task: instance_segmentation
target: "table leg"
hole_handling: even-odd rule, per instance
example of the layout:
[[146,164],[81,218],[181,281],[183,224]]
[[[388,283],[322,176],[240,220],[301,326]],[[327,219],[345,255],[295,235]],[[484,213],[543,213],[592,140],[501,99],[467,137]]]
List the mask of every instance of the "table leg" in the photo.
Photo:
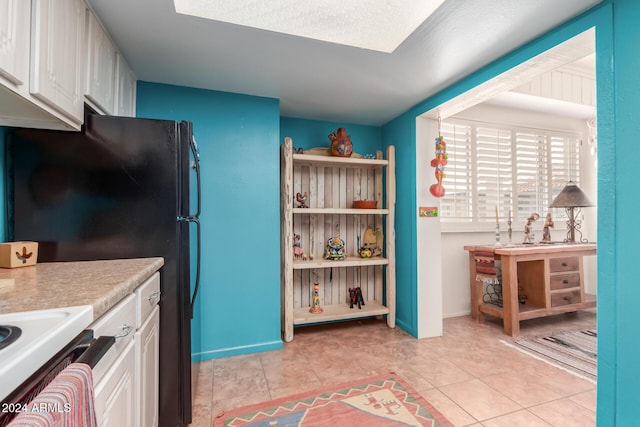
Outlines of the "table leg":
[[520,331],[519,324],[518,288],[517,271],[517,263],[514,257],[503,255],[501,256],[502,272],[503,311],[503,317],[504,333],[511,336],[518,336]]
[[470,292],[471,315],[473,319],[478,321],[482,323],[484,321],[484,317],[483,313],[479,311],[479,306],[482,302],[482,295],[483,291],[482,286],[482,282],[477,280],[476,279],[477,274],[475,266],[475,254],[473,251],[469,251],[469,270]]

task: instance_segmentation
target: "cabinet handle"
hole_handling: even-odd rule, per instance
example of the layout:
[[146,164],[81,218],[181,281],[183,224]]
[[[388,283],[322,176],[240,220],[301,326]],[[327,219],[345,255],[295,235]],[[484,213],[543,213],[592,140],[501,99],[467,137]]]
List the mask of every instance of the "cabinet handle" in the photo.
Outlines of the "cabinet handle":
[[125,324],[125,325],[122,326],[122,334],[114,335],[114,338],[119,339],[119,338],[123,338],[127,336],[133,331],[133,327]]
[[153,300],[157,299],[159,300],[161,293],[161,291],[153,291],[155,292],[151,293],[149,297],[147,298],[149,302],[153,302]]
[[564,262],[560,264],[562,265],[560,266],[567,267],[568,265],[568,263]]

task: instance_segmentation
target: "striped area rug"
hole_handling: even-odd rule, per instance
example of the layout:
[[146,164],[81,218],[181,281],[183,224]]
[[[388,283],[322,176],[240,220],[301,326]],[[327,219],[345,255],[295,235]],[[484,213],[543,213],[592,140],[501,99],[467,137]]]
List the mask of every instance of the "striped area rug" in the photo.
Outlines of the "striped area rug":
[[512,345],[519,350],[594,382],[597,378],[597,330],[580,330],[551,335],[517,338],[511,343],[503,342],[508,345]]

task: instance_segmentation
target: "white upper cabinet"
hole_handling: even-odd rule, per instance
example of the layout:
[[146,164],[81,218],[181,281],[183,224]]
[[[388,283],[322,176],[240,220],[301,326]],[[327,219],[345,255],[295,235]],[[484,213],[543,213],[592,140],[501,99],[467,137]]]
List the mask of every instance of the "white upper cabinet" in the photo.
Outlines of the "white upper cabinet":
[[0,81],[6,85],[12,87],[15,91],[28,93],[29,73],[29,56],[25,52],[29,53],[30,31],[30,15],[31,5],[29,1],[19,0],[0,0]]
[[31,93],[37,98],[60,111],[78,126],[82,124],[84,112],[84,93],[85,47],[85,18],[86,6],[83,0],[32,0],[32,11]]
[[85,101],[99,113],[129,116],[135,116],[136,82],[134,74],[95,15],[83,0],[0,0],[0,126],[8,126],[68,130],[80,130],[84,120]]
[[136,78],[129,66],[121,54],[117,54],[117,115],[123,116],[134,117],[135,115],[136,99]]
[[91,11],[87,11],[87,66],[85,94],[89,103],[96,109],[105,114],[114,114],[115,110],[116,90],[116,61],[117,51],[108,35],[102,27],[96,17]]

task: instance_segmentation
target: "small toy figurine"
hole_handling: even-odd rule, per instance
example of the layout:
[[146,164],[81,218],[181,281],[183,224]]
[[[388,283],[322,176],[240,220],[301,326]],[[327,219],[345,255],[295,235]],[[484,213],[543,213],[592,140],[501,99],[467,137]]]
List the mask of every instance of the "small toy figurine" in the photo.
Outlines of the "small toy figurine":
[[331,133],[328,136],[331,141],[331,153],[333,156],[346,157],[351,157],[353,150],[353,146],[349,136],[346,133],[346,128],[338,128],[337,131]]
[[348,289],[350,298],[350,308],[354,308],[354,304],[358,306],[358,309],[361,309],[361,306],[365,305],[364,299],[363,298],[362,291],[360,287],[356,287],[354,288],[350,288]]
[[435,139],[435,158],[431,160],[430,166],[435,168],[435,175],[437,183],[430,186],[430,192],[435,197],[443,197],[445,194],[445,190],[442,185],[442,181],[445,176],[444,168],[447,164],[448,155],[446,151],[446,143],[441,135]]
[[543,228],[543,236],[542,241],[545,242],[549,242],[551,241],[550,228],[554,228],[554,222],[552,218],[551,213],[547,213],[545,221]]
[[305,253],[301,247],[300,236],[301,235],[295,234],[294,233],[293,242],[293,249],[294,259],[299,259],[301,258],[306,261],[307,257]]
[[308,196],[307,192],[303,193],[305,194],[303,195],[299,192],[297,192],[296,195],[296,199],[298,203],[299,203],[298,208],[308,208],[307,202]]
[[319,288],[319,284],[318,282],[314,282],[313,289],[313,294],[312,305],[309,311],[310,313],[315,314],[319,314],[323,312],[323,310],[321,306],[320,307]]
[[532,229],[533,222],[534,222],[539,219],[539,214],[537,213],[532,213],[528,219],[524,229],[525,233],[524,234],[524,238],[523,243],[533,243],[532,240],[533,240]]

